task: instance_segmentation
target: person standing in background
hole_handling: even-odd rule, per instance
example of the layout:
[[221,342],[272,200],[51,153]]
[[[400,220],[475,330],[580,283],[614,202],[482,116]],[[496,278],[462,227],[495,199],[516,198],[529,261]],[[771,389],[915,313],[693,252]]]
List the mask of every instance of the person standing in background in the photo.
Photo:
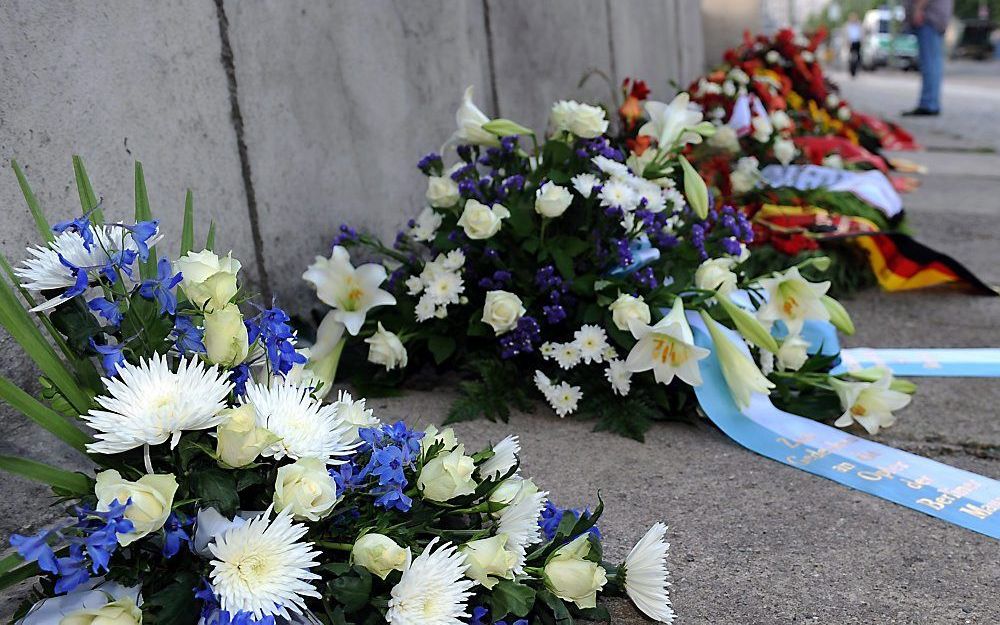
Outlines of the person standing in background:
[[938,116],[941,110],[940,95],[944,66],[943,42],[944,34],[953,11],[953,0],[905,0],[906,19],[918,40],[918,55],[922,80],[919,103],[915,109],[902,113],[906,116]]
[[844,26],[844,33],[849,46],[849,68],[852,78],[856,76],[857,71],[861,61],[861,49],[863,33],[863,29],[856,12],[850,12],[847,21]]

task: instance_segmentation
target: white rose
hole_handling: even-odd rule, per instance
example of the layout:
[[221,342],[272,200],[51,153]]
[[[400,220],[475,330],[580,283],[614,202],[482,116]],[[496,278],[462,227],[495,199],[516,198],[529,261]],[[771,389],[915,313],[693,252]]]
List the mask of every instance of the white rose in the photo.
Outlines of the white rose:
[[788,165],[796,155],[797,150],[793,141],[788,139],[780,138],[775,140],[773,147],[775,158],[784,165]]
[[512,330],[526,311],[520,298],[515,294],[501,290],[487,291],[483,312],[482,321],[493,328],[497,336]]
[[464,445],[459,444],[453,451],[440,453],[424,465],[418,478],[417,485],[424,498],[432,501],[445,502],[460,496],[472,494],[475,490],[477,485],[472,476],[475,469],[475,461],[469,456],[464,455]]
[[573,111],[569,121],[569,130],[578,137],[585,138],[594,138],[599,136],[607,130],[609,123],[605,117],[605,113],[603,109],[595,106],[584,104],[578,104]]
[[791,127],[792,125],[792,120],[786,112],[782,110],[777,110],[771,116],[772,125],[776,131],[782,131]]
[[217,429],[217,454],[221,462],[230,467],[237,468],[245,466],[251,463],[260,455],[261,451],[277,441],[277,437],[265,428],[259,427],[256,422],[256,412],[252,405],[246,404],[238,407],[223,410],[221,414],[228,416],[227,420],[220,424]]
[[278,469],[274,490],[273,501],[277,512],[288,510],[296,520],[318,521],[329,514],[337,502],[335,482],[328,472],[326,465],[323,461],[316,458],[301,458],[292,464],[283,466]]
[[608,581],[605,571],[600,564],[584,559],[590,552],[589,534],[585,533],[554,552],[543,568],[544,583],[558,598],[572,602],[582,609],[596,608],[596,594]]
[[452,451],[458,444],[457,438],[452,428],[448,427],[440,431],[433,425],[429,425],[425,430],[425,435],[420,439],[421,449],[421,455],[426,454],[429,449],[436,444],[441,442],[443,451]]
[[651,313],[649,307],[641,296],[637,297],[627,294],[620,294],[618,298],[609,306],[615,326],[622,331],[629,331],[629,321],[636,320],[645,324],[649,324],[651,320]]
[[475,240],[489,239],[501,229],[501,220],[510,216],[508,209],[500,204],[494,204],[491,208],[474,199],[469,199],[466,203],[457,225],[461,226],[469,238]]
[[211,310],[227,305],[237,292],[237,274],[241,268],[240,262],[232,258],[231,252],[223,259],[207,249],[200,252],[190,252],[175,261],[174,270],[182,274],[181,288],[189,300],[197,306]]
[[204,315],[204,333],[203,342],[206,348],[206,355],[209,362],[227,367],[233,366],[243,361],[247,356],[249,349],[248,333],[241,314],[236,304],[231,303]]
[[465,556],[465,561],[468,566],[465,572],[466,577],[475,581],[488,589],[492,589],[500,579],[513,579],[513,568],[517,561],[516,555],[512,552],[505,549],[508,539],[507,534],[500,534],[492,537],[469,542],[459,547],[459,551]]
[[431,206],[437,208],[447,208],[455,205],[460,199],[459,189],[457,183],[448,175],[444,176],[430,176],[428,179],[428,185],[426,193],[426,199]]
[[368,361],[383,366],[388,370],[392,370],[398,367],[405,368],[408,361],[408,354],[403,344],[396,334],[386,330],[379,321],[378,328],[374,335],[364,340],[369,346]]
[[736,289],[737,283],[737,276],[731,271],[734,261],[730,258],[717,258],[704,261],[695,272],[695,284],[698,289],[707,290],[714,290],[723,295],[727,295]]
[[133,523],[133,531],[118,535],[118,543],[124,547],[154,531],[162,527],[170,514],[174,496],[178,486],[175,476],[171,474],[148,474],[133,482],[123,479],[117,470],[108,470],[96,475],[95,493],[97,500],[97,510],[102,512],[107,511],[112,503],[116,501],[121,504],[132,501],[125,509],[124,517]]
[[500,504],[507,506],[518,503],[526,497],[538,492],[538,489],[532,480],[516,477],[511,477],[499,484],[490,495],[489,499],[491,503]]
[[351,552],[352,561],[384,580],[392,570],[400,571],[404,570],[408,557],[408,550],[400,546],[387,536],[375,533],[369,533],[359,538],[355,543]]
[[808,358],[807,350],[810,344],[799,335],[790,335],[782,341],[777,354],[778,365],[781,369],[795,371],[799,370],[805,363]]
[[536,190],[534,207],[536,212],[545,217],[553,218],[561,216],[567,209],[572,202],[572,194],[564,187],[560,186],[548,181]]
[[130,598],[124,598],[117,601],[110,602],[98,608],[90,609],[85,608],[70,613],[64,616],[58,621],[58,625],[140,625],[142,621],[142,611],[137,605],[135,600]]

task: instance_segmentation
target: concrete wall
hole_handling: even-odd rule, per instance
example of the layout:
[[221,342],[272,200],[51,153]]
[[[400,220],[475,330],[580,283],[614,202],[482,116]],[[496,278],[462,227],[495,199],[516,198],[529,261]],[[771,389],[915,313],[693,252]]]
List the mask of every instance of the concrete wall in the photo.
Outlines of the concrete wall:
[[[70,157],[81,154],[110,216],[127,217],[132,209],[132,164],[136,158],[144,163],[151,201],[168,234],[167,251],[175,250],[185,189],[193,189],[203,234],[209,217],[219,222],[218,246],[242,258],[250,282],[291,310],[303,311],[314,302],[299,277],[313,254],[326,253],[337,226],[344,221],[388,236],[421,206],[424,188],[415,164],[421,155],[440,146],[453,130],[454,110],[466,85],[474,85],[483,110],[542,128],[551,102],[558,97],[609,102],[612,87],[595,76],[581,89],[576,86],[586,72],[597,69],[617,84],[624,75],[647,78],[660,98],[670,97],[669,80],[685,82],[701,71],[703,56],[698,0],[364,0],[160,0],[156,2],[0,0],[0,207],[0,250],[16,263],[36,237],[9,164],[17,157],[52,221],[78,213]],[[27,453],[65,463],[69,456],[13,415],[1,413],[0,453]],[[1,373],[23,383],[32,378],[8,337],[0,332]],[[5,527],[19,527],[38,512],[32,506],[13,515]]]
[[702,0],[702,22],[704,37],[704,50],[706,62],[709,69],[721,63],[723,53],[741,41],[745,30],[749,30],[753,35],[762,32],[763,24],[762,19],[761,0]]

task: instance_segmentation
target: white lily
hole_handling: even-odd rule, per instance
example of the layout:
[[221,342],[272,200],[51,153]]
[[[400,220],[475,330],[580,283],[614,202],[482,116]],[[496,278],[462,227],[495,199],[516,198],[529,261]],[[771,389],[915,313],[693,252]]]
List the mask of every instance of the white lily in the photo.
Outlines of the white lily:
[[457,128],[449,143],[497,146],[501,143],[498,136],[483,129],[483,125],[492,121],[473,102],[474,87],[470,85],[465,91],[460,105],[456,112],[456,124]]
[[649,119],[638,131],[639,136],[650,136],[657,139],[660,148],[669,149],[679,140],[681,146],[690,143],[700,143],[702,139],[701,135],[692,129],[702,121],[704,115],[699,111],[690,108],[690,98],[686,92],[681,92],[668,104],[657,101],[647,101],[644,106]]
[[752,393],[768,394],[770,390],[774,388],[774,384],[763,375],[760,370],[749,357],[733,340],[726,336],[719,324],[706,313],[700,313],[710,333],[718,360],[728,387],[735,402],[742,409],[748,407]]
[[314,285],[320,300],[334,308],[333,318],[343,324],[351,335],[357,335],[365,320],[368,311],[377,306],[394,305],[396,301],[394,295],[378,287],[387,279],[387,271],[382,265],[371,263],[363,264],[356,268],[351,264],[348,250],[341,246],[335,246],[329,260],[318,255],[303,275],[303,279]]
[[894,378],[888,369],[883,369],[881,377],[873,382],[850,382],[834,379],[831,382],[840,399],[845,412],[834,424],[838,427],[846,427],[857,421],[870,435],[877,434],[880,428],[894,425],[896,418],[892,411],[901,409],[910,403],[911,397],[905,393],[890,389]]
[[686,320],[682,300],[677,298],[670,313],[654,325],[650,326],[635,319],[629,320],[629,329],[638,341],[626,358],[626,368],[633,373],[653,370],[656,381],[663,384],[669,384],[675,376],[695,387],[702,383],[698,362],[709,355],[709,350],[696,346],[691,329]]
[[759,281],[760,286],[768,292],[767,302],[758,310],[758,318],[767,324],[780,320],[784,322],[790,334],[800,334],[805,320],[830,320],[830,314],[823,302],[822,298],[830,287],[830,282],[812,283],[802,277],[797,266],[793,267],[782,273]]

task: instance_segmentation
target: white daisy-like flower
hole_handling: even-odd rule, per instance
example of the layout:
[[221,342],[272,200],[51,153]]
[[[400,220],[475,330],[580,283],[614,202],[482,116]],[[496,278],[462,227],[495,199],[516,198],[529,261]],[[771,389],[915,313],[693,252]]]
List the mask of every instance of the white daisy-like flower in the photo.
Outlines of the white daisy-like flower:
[[549,341],[544,343],[540,346],[539,350],[542,356],[546,358],[551,358],[555,353],[559,346],[559,344],[555,343]]
[[564,381],[553,387],[547,398],[552,408],[559,417],[564,417],[576,411],[579,403],[583,396],[581,389],[577,386],[573,386]]
[[373,409],[366,408],[366,399],[364,398],[354,401],[351,394],[346,391],[340,391],[337,401],[332,404],[337,418],[347,423],[350,427],[352,440],[357,440],[359,428],[367,428],[379,426],[380,420],[373,415]]
[[436,311],[436,307],[433,300],[426,292],[418,301],[414,309],[415,318],[420,322],[426,321],[435,317]]
[[536,370],[534,376],[534,382],[539,391],[545,396],[547,397],[553,386],[550,379],[540,370]]
[[589,198],[592,194],[594,187],[600,185],[602,181],[594,175],[587,173],[583,173],[575,175],[571,180],[574,187],[579,194],[585,198]]
[[617,359],[618,355],[617,351],[613,346],[609,344],[604,350],[602,354],[605,361],[611,361]]
[[334,404],[324,405],[310,396],[310,389],[288,383],[271,387],[252,383],[247,385],[244,403],[254,408],[257,425],[267,429],[280,439],[261,452],[263,456],[278,459],[289,457],[296,460],[303,458],[317,458],[329,464],[342,464],[356,445],[356,432],[352,423],[338,415],[338,407]]
[[632,374],[629,370],[624,361],[616,359],[609,361],[608,366],[605,372],[605,376],[612,387],[613,391],[618,395],[625,396],[629,394]]
[[450,271],[456,271],[464,266],[465,262],[465,256],[462,250],[457,249],[451,251],[446,254],[437,256],[436,261],[440,263],[443,269]]
[[214,558],[210,575],[215,593],[219,599],[221,609],[234,613],[241,611],[252,612],[257,619],[274,614],[290,620],[290,613],[301,614],[305,611],[305,597],[321,598],[311,580],[318,580],[321,576],[308,570],[319,563],[320,553],[312,549],[313,543],[299,542],[307,532],[306,525],[293,523],[289,513],[281,512],[271,521],[272,508],[242,525],[232,527],[217,537],[208,547]]
[[407,288],[408,295],[414,296],[420,294],[424,289],[424,283],[419,276],[411,276],[406,279],[404,283]]
[[607,336],[604,330],[600,327],[596,325],[583,325],[580,329],[575,332],[573,344],[579,351],[580,357],[587,364],[594,362],[598,363],[602,362],[605,349],[608,347]]
[[616,207],[628,212],[634,210],[638,204],[640,199],[638,195],[632,187],[624,181],[618,180],[610,180],[604,184],[598,196],[601,200],[601,205],[607,207]]
[[573,342],[560,344],[551,356],[563,370],[568,370],[578,365],[581,359],[581,355],[580,348],[576,346]]
[[501,511],[498,521],[497,534],[504,534],[509,538],[505,548],[514,554],[516,558],[512,571],[517,575],[522,574],[524,570],[525,557],[529,547],[541,541],[541,529],[538,523],[547,500],[547,492],[540,491],[532,492],[528,489],[521,491],[514,501]]
[[176,446],[183,431],[202,430],[214,427],[226,418],[219,413],[226,407],[225,401],[232,388],[225,372],[220,372],[218,367],[209,368],[194,359],[180,359],[176,373],[172,371],[166,357],[156,355],[138,365],[127,363],[118,366],[118,377],[103,379],[108,394],[95,398],[103,410],[92,410],[82,417],[96,432],[96,442],[87,445],[88,452],[110,454],[119,453],[145,445],[157,445],[170,440],[171,447]]
[[521,449],[518,437],[514,435],[508,435],[493,447],[494,455],[489,458],[478,467],[479,474],[484,479],[494,478],[505,476],[511,469],[517,465],[517,455]]
[[619,162],[603,156],[597,156],[592,158],[592,163],[596,166],[604,173],[615,178],[624,178],[630,175],[628,168],[625,164]]
[[410,230],[410,234],[413,239],[417,241],[427,242],[431,241],[435,238],[438,228],[442,225],[443,217],[430,207],[425,207],[415,220]]
[[669,544],[664,539],[667,528],[662,522],[656,522],[633,548],[626,558],[624,566],[625,572],[625,580],[624,584],[626,593],[640,611],[655,621],[668,624],[672,623],[675,617],[668,594],[667,569],[666,560]]
[[434,550],[439,538],[434,538],[417,558],[411,560],[407,550],[407,562],[399,582],[391,589],[385,620],[392,625],[463,625],[468,618],[467,603],[472,594],[469,590],[477,583],[463,576],[468,567],[463,554],[459,553],[454,545],[446,543]]
[[[65,231],[55,236],[53,241],[44,246],[30,247],[26,250],[31,257],[24,260],[14,271],[15,275],[21,279],[21,286],[31,291],[66,289],[74,285],[76,281],[71,268],[61,262],[60,256],[75,267],[92,267],[107,264],[112,247],[104,229],[90,227],[95,242],[87,249],[82,236],[75,232]],[[61,294],[33,308],[32,313],[53,308],[68,300]]]
[[460,295],[464,292],[464,284],[461,276],[457,273],[449,271],[442,271],[435,274],[427,283],[425,288],[425,292],[436,305],[458,304]]

